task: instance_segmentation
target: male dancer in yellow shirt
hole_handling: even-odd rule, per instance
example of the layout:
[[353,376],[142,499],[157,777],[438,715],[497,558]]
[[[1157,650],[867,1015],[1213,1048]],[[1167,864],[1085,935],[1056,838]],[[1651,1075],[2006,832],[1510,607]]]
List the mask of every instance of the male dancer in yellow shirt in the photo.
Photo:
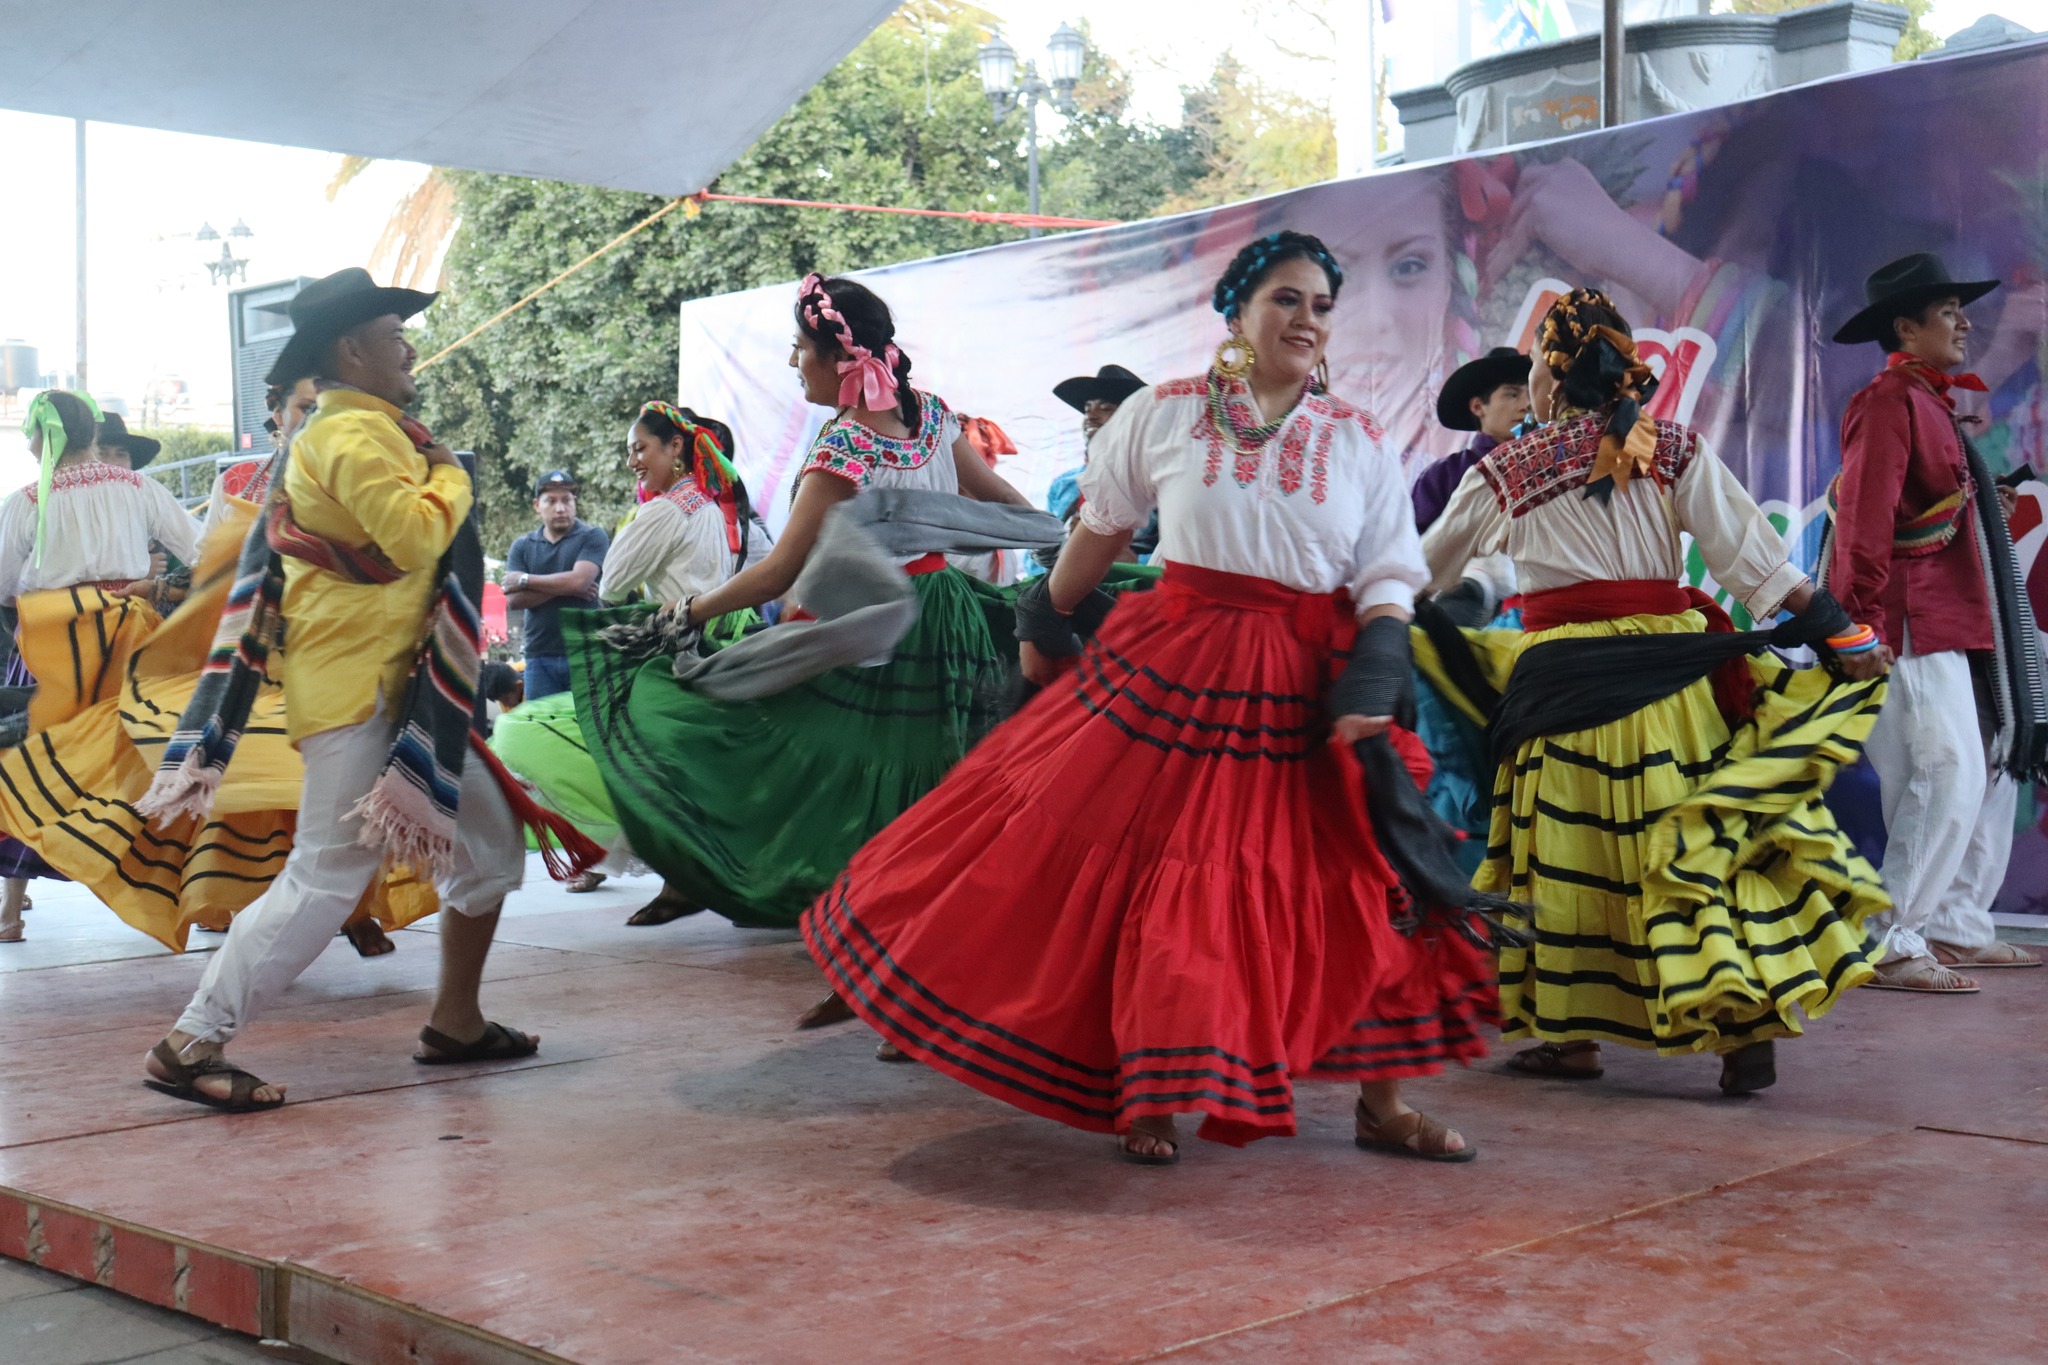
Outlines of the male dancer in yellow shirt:
[[[468,475],[443,445],[416,448],[399,423],[405,407],[418,397],[411,371],[417,356],[402,323],[435,296],[375,286],[365,270],[349,269],[310,285],[290,306],[296,330],[269,379],[287,385],[311,373],[323,381],[317,411],[292,444],[282,476],[293,519],[304,532],[345,546],[375,546],[404,576],[385,583],[360,583],[288,557],[282,608],[287,627],[283,669],[288,732],[304,761],[305,775],[294,847],[282,872],[260,900],[238,915],[176,1027],[145,1059],[147,1078],[158,1089],[213,1107],[256,1110],[281,1104],[286,1090],[225,1063],[223,1046],[309,966],[340,928],[381,868],[383,851],[363,843],[357,807],[384,769],[399,727],[399,709],[437,588],[436,569],[468,513],[474,496]],[[443,909],[439,987],[417,1062],[506,1060],[533,1054],[538,1040],[486,1020],[477,1001],[481,977],[504,896],[523,881],[524,851],[521,827],[481,762],[463,765],[453,866],[437,883]]]

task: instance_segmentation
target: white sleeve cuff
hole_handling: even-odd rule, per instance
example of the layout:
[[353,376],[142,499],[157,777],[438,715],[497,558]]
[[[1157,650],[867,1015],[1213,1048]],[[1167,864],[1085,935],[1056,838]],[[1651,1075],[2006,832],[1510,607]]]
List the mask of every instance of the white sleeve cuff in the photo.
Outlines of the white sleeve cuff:
[[1361,614],[1375,607],[1390,606],[1412,613],[1415,601],[1415,589],[1407,583],[1397,579],[1384,579],[1367,585],[1354,595],[1355,612]]
[[1766,622],[1781,609],[1786,598],[1800,586],[1808,581],[1808,576],[1788,560],[1771,573],[1744,604],[1758,623]]
[[1144,523],[1144,517],[1129,524],[1120,524],[1113,518],[1103,514],[1094,501],[1083,501],[1078,520],[1086,529],[1105,536],[1114,536],[1137,530]]

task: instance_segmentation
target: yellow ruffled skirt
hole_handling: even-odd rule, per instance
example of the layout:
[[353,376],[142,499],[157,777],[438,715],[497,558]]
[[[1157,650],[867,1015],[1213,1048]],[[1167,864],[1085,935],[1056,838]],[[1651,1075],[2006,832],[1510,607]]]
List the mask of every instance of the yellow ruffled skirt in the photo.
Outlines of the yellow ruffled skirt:
[[[24,842],[59,872],[82,885],[134,928],[181,952],[193,925],[225,929],[231,916],[259,896],[285,864],[292,842],[304,767],[286,735],[282,688],[264,685],[208,818],[186,817],[163,826],[142,819],[131,803],[143,794],[194,690],[230,587],[240,546],[258,508],[236,498],[208,537],[187,603],[161,623],[148,608],[89,588],[23,596],[19,649],[38,682],[27,742],[0,755],[0,829]],[[412,922],[439,908],[435,889],[403,868],[393,868],[369,890],[353,918],[373,918],[389,930]]]
[[[1758,685],[1756,718],[1730,735],[1705,679],[1608,726],[1529,741],[1497,772],[1487,854],[1474,886],[1533,905],[1535,946],[1501,953],[1501,1003],[1506,1037],[1615,1042],[1665,1053],[1717,1052],[1802,1031],[1801,1017],[1819,1017],[1873,972],[1863,921],[1891,904],[1874,869],[1851,849],[1821,797],[1834,772],[1857,757],[1884,700],[1884,681],[1838,684],[1824,669],[1797,670],[1767,656],[1749,660]],[[1569,625],[1537,633],[1475,632],[1483,665],[1502,685],[1521,650],[1552,639],[1701,632],[1705,620],[1689,612]],[[1432,651],[1417,661],[1441,677]]]

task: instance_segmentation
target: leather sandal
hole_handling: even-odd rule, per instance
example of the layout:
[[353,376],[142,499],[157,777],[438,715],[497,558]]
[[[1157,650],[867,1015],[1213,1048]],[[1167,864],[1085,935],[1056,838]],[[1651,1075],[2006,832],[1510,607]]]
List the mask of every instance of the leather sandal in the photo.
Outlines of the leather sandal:
[[564,883],[565,891],[572,894],[587,894],[600,888],[607,879],[607,874],[593,869],[584,872]]
[[433,1054],[415,1053],[412,1060],[421,1065],[446,1065],[517,1060],[536,1055],[539,1045],[536,1039],[523,1035],[494,1022],[488,1022],[482,1035],[472,1042],[464,1043],[429,1026],[420,1031],[419,1040],[424,1046],[435,1049]]
[[665,924],[703,911],[704,907],[692,904],[679,893],[664,884],[662,891],[628,918],[626,925],[634,927],[644,927]]
[[1863,983],[1863,988],[1934,994],[1976,994],[1982,988],[1971,979],[1961,976],[1930,957],[1915,957],[1877,965],[1872,978]]
[[1584,1040],[1560,1043],[1545,1042],[1513,1054],[1506,1062],[1506,1069],[1516,1073],[1557,1079],[1578,1080],[1597,1079],[1604,1075],[1604,1068],[1598,1065],[1588,1067],[1567,1065],[1565,1058],[1591,1053],[1597,1055],[1598,1043]]
[[[1126,1162],[1146,1166],[1175,1166],[1180,1159],[1180,1144],[1178,1138],[1134,1128],[1118,1135],[1117,1142],[1119,1156]],[[1165,1152],[1137,1152],[1128,1145],[1132,1136],[1143,1136],[1158,1142],[1168,1143],[1169,1149]]]
[[1961,967],[1975,970],[1990,969],[2022,969],[2043,967],[2043,959],[2010,942],[1999,941],[1981,948],[1967,948],[1930,940],[1927,945],[1935,961],[1945,967]]
[[1382,1151],[1436,1162],[1463,1163],[1475,1159],[1478,1151],[1469,1141],[1461,1149],[1451,1150],[1446,1145],[1452,1129],[1418,1111],[1411,1110],[1382,1122],[1377,1121],[1360,1098],[1356,1107],[1357,1130],[1353,1142],[1361,1149]]
[[849,1021],[855,1018],[855,1013],[840,994],[835,991],[806,1010],[797,1021],[795,1027],[800,1030],[815,1029]]
[[876,1060],[891,1063],[913,1063],[916,1059],[891,1042],[884,1041],[876,1047],[875,1056]]
[[395,952],[396,945],[373,918],[347,923],[341,931],[361,958],[374,958]]
[[1772,1086],[1776,1082],[1773,1041],[1765,1040],[1743,1046],[1724,1055],[1719,1087],[1724,1095],[1735,1096],[1749,1094]]
[[[144,1082],[149,1088],[184,1100],[229,1112],[251,1112],[278,1108],[285,1102],[283,1098],[259,1101],[252,1098],[255,1091],[268,1084],[254,1074],[233,1066],[219,1056],[209,1056],[188,1064],[164,1039],[154,1047],[150,1055],[165,1072],[164,1079],[146,1076]],[[198,1088],[197,1083],[202,1077],[226,1077],[231,1087],[227,1095],[217,1095]]]

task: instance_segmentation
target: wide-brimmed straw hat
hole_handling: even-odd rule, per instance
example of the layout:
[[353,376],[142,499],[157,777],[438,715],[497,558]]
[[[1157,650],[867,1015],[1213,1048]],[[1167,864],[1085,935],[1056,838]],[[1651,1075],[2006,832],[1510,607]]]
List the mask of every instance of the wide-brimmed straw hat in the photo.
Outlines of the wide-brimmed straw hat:
[[377,285],[366,270],[352,266],[313,282],[292,299],[286,308],[296,330],[265,377],[268,384],[290,385],[316,373],[327,348],[343,333],[375,318],[389,315],[410,318],[434,302],[437,293]]

